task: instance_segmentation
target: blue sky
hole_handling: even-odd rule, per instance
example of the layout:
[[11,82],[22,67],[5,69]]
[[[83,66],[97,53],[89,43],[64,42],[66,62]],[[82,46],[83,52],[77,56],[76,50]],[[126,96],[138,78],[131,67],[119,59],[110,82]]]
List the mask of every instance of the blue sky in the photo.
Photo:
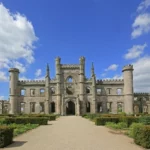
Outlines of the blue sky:
[[89,79],[90,75],[91,62],[94,62],[95,72],[98,79],[109,78],[121,78],[122,76],[121,71],[123,66],[130,63],[134,65],[134,87],[136,92],[150,92],[150,52],[149,48],[150,32],[150,0],[128,0],[124,1],[118,0],[109,1],[103,0],[43,0],[34,1],[36,0],[12,0],[14,1],[6,0],[0,0],[0,99],[8,99],[8,89],[9,85],[8,80],[8,69],[11,67],[18,67],[21,71],[20,78],[25,79],[42,79],[45,75],[45,71],[46,63],[49,63],[50,67],[50,74],[53,79],[55,75],[55,57],[60,56],[61,58],[61,62],[67,64],[74,64],[79,63],[79,56],[86,56],[86,75]]

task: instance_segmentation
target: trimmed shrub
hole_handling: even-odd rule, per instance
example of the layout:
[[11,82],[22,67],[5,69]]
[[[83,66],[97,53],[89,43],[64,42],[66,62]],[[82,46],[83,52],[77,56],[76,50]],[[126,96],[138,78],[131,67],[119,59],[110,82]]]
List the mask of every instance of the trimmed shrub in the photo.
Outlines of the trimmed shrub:
[[127,123],[123,122],[116,123],[112,122],[106,122],[106,127],[112,128],[115,129],[126,129],[127,127]]
[[13,139],[13,128],[12,128],[5,126],[0,126],[0,148],[2,148],[12,143]]
[[28,114],[30,115],[25,114],[27,115],[21,115],[24,117],[44,117],[48,119],[49,121],[56,120],[56,115],[50,114]]
[[95,118],[95,125],[105,125],[107,121],[108,122],[112,122],[117,123],[119,122],[119,117],[99,117]]
[[132,123],[130,127],[129,126],[129,130],[127,134],[130,136],[130,137],[135,138],[136,133],[138,129],[143,127],[143,124],[141,123]]
[[139,122],[139,118],[138,117],[128,116],[122,117],[124,116],[120,117],[120,120],[118,121],[122,122],[126,122],[128,126],[129,127],[132,123],[136,123]]
[[16,123],[17,124],[30,124],[28,123],[32,124],[47,125],[48,123],[48,119],[43,117],[26,117],[20,118],[22,117],[18,118],[20,117],[16,118],[5,118],[6,124]]
[[6,124],[5,118],[0,118],[0,125]]
[[137,127],[135,130],[135,134],[134,137],[135,135],[134,139],[135,143],[145,148],[150,148],[150,126],[146,125],[145,125],[141,127]]
[[145,124],[146,125],[150,125],[150,116],[142,116],[144,117],[139,117],[139,122]]

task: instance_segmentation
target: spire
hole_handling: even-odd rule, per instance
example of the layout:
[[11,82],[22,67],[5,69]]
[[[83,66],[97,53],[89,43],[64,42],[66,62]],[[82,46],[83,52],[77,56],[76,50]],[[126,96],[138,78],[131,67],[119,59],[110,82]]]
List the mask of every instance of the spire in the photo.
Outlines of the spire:
[[47,62],[46,73],[46,77],[49,77],[49,64]]
[[94,67],[93,61],[92,63],[91,74],[92,77],[95,76]]

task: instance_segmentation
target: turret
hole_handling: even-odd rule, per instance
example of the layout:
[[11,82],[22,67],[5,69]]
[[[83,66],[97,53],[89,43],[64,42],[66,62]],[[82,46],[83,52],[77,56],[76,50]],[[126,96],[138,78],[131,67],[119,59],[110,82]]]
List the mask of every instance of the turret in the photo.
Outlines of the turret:
[[85,57],[80,57],[79,62],[80,60],[80,65],[79,80],[80,91],[79,96],[81,102],[82,100],[82,108],[84,109],[81,110],[81,114],[85,114],[86,112],[86,103],[84,99],[85,89],[84,83],[85,79]]
[[80,74],[79,72],[80,78],[79,76],[80,80],[79,78],[80,84],[80,94],[82,94],[83,96],[84,92],[84,85],[85,71],[85,58],[84,57],[80,57],[79,61],[80,59]]
[[92,90],[93,100],[96,100],[96,80],[94,68],[94,64],[92,63],[91,73],[92,83]]
[[133,88],[133,72],[134,68],[133,70],[133,65],[130,65],[123,67],[122,73],[123,71],[124,85],[124,109],[125,113],[129,114],[133,114],[133,98],[134,100],[133,93],[134,95]]
[[10,109],[9,113],[12,114],[16,114],[17,112],[17,100],[18,96],[17,91],[18,91],[17,86],[18,82],[19,70],[16,68],[11,68],[9,71],[10,75],[10,79],[9,90],[10,104]]
[[61,105],[60,107],[61,103],[61,63],[60,65],[61,61],[61,58],[59,57],[58,56],[55,60],[56,69],[56,73],[57,87],[56,91],[57,97],[57,106],[56,110],[57,114],[61,114]]
[[80,74],[83,74],[84,76],[85,72],[85,57],[81,56],[83,57],[80,57],[79,62],[80,60]]
[[50,75],[49,70],[49,66],[47,63],[46,70],[45,83],[45,99],[46,97],[45,106],[45,113],[48,114],[49,112],[49,107],[50,93]]
[[92,85],[92,104],[91,102],[92,106],[91,109],[92,107],[91,113],[96,113],[96,80],[94,68],[94,64],[92,63],[91,71]]

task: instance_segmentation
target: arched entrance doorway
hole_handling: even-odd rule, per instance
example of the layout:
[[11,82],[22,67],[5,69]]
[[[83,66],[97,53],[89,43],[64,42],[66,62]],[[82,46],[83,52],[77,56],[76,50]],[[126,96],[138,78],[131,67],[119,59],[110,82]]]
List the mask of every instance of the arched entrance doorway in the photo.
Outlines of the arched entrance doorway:
[[87,102],[86,107],[86,112],[89,113],[90,113],[90,102]]
[[75,115],[75,106],[74,102],[70,101],[67,103],[66,110],[66,115]]
[[55,113],[55,102],[51,102],[51,112],[54,113]]

